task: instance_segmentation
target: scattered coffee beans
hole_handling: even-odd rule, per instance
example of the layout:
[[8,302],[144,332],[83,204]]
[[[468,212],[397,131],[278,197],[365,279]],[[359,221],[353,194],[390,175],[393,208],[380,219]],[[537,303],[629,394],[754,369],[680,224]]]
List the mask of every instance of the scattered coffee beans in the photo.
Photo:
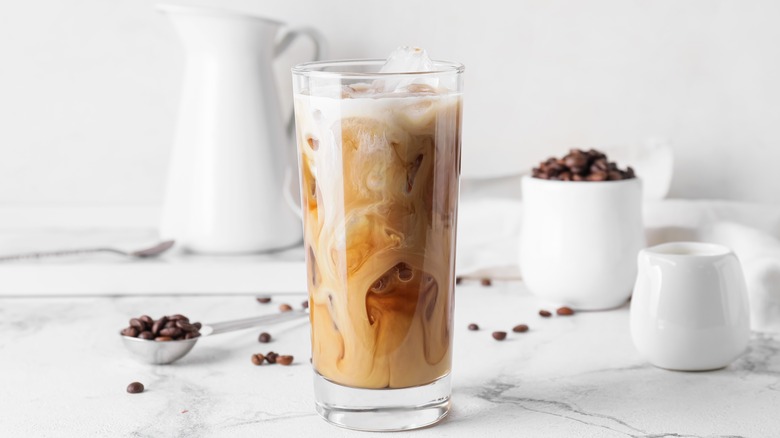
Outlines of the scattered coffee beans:
[[202,324],[198,322],[190,323],[188,317],[179,314],[168,316],[163,316],[156,321],[147,315],[143,315],[137,318],[130,319],[129,326],[121,331],[122,336],[136,337],[145,340],[166,341],[189,339],[199,337]]
[[279,311],[282,312],[288,312],[293,310],[293,308],[288,304],[281,304],[279,307]]
[[564,316],[569,316],[574,314],[574,310],[569,307],[563,306],[565,307],[561,307],[556,310],[557,315]]
[[310,301],[306,300],[301,303],[301,307],[304,309],[308,309],[309,307],[309,302]]
[[279,355],[276,353],[272,351],[268,353],[265,356],[266,361],[270,364],[275,364]]
[[290,355],[281,355],[277,357],[276,362],[277,363],[285,366],[290,365],[293,363],[294,357]]
[[552,316],[552,313],[546,310],[539,310],[539,312],[538,312],[541,317],[545,317],[546,318]]
[[271,336],[269,333],[265,332],[264,332],[259,335],[258,340],[261,343],[266,343],[270,342],[272,337]]
[[132,382],[127,386],[126,391],[129,393],[133,394],[142,393],[145,389],[143,384],[139,382]]
[[479,330],[479,326],[475,323],[472,323],[468,325],[468,330],[475,331]]
[[528,325],[524,324],[520,324],[513,327],[512,331],[516,333],[520,333],[527,332],[529,329]]
[[258,366],[262,365],[265,359],[265,355],[259,353],[258,354],[254,354],[251,356],[251,360],[254,365]]
[[586,151],[578,149],[571,149],[569,153],[562,158],[551,157],[540,163],[538,167],[533,168],[532,177],[543,179],[566,181],[607,181],[629,179],[636,177],[634,171],[630,166],[623,170],[619,169],[616,163],[610,162],[604,153],[593,149]]
[[255,299],[260,303],[265,304],[272,302],[271,301],[271,297],[259,297]]
[[492,337],[496,340],[498,341],[502,341],[506,338],[507,334],[506,332],[502,331],[496,331],[492,333]]
[[491,286],[492,284],[492,280],[488,278],[485,278],[481,279],[481,285],[484,286]]

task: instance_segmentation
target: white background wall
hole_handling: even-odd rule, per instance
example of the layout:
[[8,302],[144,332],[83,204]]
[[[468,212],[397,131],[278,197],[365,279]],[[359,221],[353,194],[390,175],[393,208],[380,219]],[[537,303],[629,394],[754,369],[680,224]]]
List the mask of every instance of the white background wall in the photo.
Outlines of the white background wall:
[[[299,25],[315,25],[330,39],[331,57],[381,57],[399,45],[423,45],[435,58],[459,60],[467,65],[463,168],[466,176],[504,175],[526,169],[547,156],[577,146],[629,145],[650,137],[667,137],[675,149],[676,161],[672,197],[717,198],[780,203],[780,1],[654,0],[581,0],[495,1],[438,0],[432,1],[213,0],[181,3],[215,5],[244,9]],[[159,205],[176,116],[183,54],[167,19],[154,10],[152,0],[32,0],[4,3],[0,17],[0,205]],[[289,94],[288,66],[304,57],[307,47],[300,45],[295,56],[278,63],[284,97]]]

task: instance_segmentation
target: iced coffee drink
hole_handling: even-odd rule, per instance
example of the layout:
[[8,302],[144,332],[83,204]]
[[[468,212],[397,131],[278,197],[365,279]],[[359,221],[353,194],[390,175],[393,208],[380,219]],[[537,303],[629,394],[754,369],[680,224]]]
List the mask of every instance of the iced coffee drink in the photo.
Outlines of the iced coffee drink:
[[[409,74],[314,71],[304,79],[296,77],[295,107],[311,318],[312,360],[317,376],[329,384],[362,389],[391,390],[429,386],[450,374],[451,362],[455,240],[460,154],[461,99],[459,84],[462,66],[447,63],[443,71]],[[349,70],[357,65],[337,66]]]

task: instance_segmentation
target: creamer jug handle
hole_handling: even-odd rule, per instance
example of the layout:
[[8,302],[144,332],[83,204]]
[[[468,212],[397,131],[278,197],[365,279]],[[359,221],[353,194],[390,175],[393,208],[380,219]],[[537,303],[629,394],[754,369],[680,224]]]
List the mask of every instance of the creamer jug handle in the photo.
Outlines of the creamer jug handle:
[[[284,53],[297,38],[301,36],[309,37],[314,45],[314,53],[312,61],[319,61],[324,57],[328,46],[322,33],[313,27],[297,27],[288,30],[286,34],[281,38],[274,49],[274,58]],[[298,218],[303,219],[303,213],[297,203],[292,192],[294,168],[288,165],[284,172],[284,182],[282,185],[282,194],[287,205]],[[295,113],[293,109],[287,121],[286,131],[288,140],[294,140],[295,126]]]
[[[290,28],[282,37],[276,45],[274,52],[275,58],[285,52],[298,37],[304,36],[309,38],[314,45],[315,50],[312,61],[318,61],[324,58],[327,48],[327,44],[325,39],[321,32],[314,28],[310,27]],[[294,114],[292,111],[287,121],[286,130],[288,138],[292,138],[294,131]]]

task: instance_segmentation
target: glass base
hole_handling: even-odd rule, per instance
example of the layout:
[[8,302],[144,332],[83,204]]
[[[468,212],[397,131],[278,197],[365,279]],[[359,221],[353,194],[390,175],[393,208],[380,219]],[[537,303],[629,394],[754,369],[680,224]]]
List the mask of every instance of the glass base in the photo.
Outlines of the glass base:
[[421,428],[437,423],[447,415],[450,407],[451,379],[449,374],[427,385],[398,389],[367,389],[348,387],[331,382],[315,371],[314,380],[314,388],[317,412],[329,423],[345,428],[366,431],[397,431]]

